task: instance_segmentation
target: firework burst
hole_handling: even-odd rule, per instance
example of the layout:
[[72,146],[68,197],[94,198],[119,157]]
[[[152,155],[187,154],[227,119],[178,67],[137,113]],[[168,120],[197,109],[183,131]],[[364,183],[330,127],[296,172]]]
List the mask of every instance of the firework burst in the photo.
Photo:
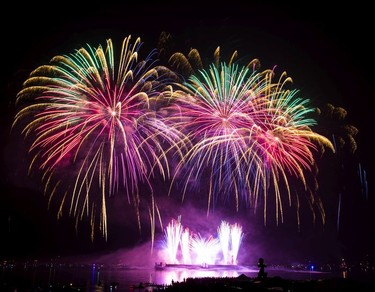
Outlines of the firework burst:
[[[48,65],[41,66],[32,72],[17,97],[17,103],[23,106],[16,115],[14,125],[26,121],[22,133],[32,139],[30,150],[34,157],[30,166],[31,171],[35,166],[42,170],[46,193],[50,193],[50,200],[57,195],[57,189],[66,188],[65,193],[61,197],[58,217],[67,207],[69,214],[79,220],[85,216],[89,216],[93,237],[97,224],[105,238],[107,234],[107,198],[119,192],[124,192],[137,211],[141,200],[139,189],[141,184],[148,186],[152,195],[151,177],[157,172],[164,178],[170,175],[166,148],[174,147],[181,140],[176,131],[166,125],[155,110],[169,77],[168,70],[164,67],[155,65],[153,50],[143,61],[138,58],[142,40],[138,37],[132,45],[129,35],[123,41],[119,59],[116,58],[112,41],[108,40],[105,48],[101,46],[82,48],[72,54],[54,57]],[[69,184],[72,177],[75,183]],[[156,206],[153,199],[152,207]]]
[[[267,205],[272,192],[274,196],[273,204],[276,211],[276,221],[283,220],[283,207],[285,199],[291,206],[292,198],[290,187],[290,179],[299,180],[302,184],[312,210],[316,205],[324,219],[324,212],[320,200],[311,192],[305,174],[312,173],[315,166],[314,154],[327,147],[334,151],[332,143],[325,137],[313,131],[312,128],[317,122],[308,116],[315,111],[309,105],[309,100],[298,97],[299,91],[287,89],[287,85],[293,80],[284,73],[275,81],[275,70],[258,71],[258,60],[254,60],[245,67],[235,63],[236,51],[228,63],[218,62],[219,49],[214,53],[215,61],[206,69],[199,69],[196,74],[189,60],[193,60],[200,68],[199,53],[193,49],[186,58],[180,53],[175,54],[170,59],[174,67],[183,67],[185,71],[191,74],[173,94],[176,114],[175,126],[186,134],[192,145],[177,168],[175,179],[184,178],[183,191],[183,200],[188,189],[202,181],[207,179],[208,193],[208,212],[216,205],[220,198],[225,202],[234,198],[237,211],[241,202],[256,209],[261,200],[264,211],[264,219],[266,223]],[[297,195],[294,202],[299,210],[299,199]],[[286,191],[286,196],[282,195],[282,189]]]

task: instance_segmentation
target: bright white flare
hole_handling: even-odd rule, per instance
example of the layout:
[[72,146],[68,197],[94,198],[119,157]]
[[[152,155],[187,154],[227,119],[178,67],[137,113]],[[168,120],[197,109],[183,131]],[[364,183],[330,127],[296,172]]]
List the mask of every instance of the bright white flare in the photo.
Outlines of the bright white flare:
[[210,235],[206,237],[202,236],[200,232],[194,233],[188,228],[183,228],[180,218],[178,220],[172,219],[166,228],[164,233],[165,237],[165,253],[166,257],[164,260],[166,263],[177,264],[211,265],[215,264],[234,265],[238,265],[238,254],[243,236],[242,226],[239,223],[231,224],[223,220],[217,230],[217,236]]

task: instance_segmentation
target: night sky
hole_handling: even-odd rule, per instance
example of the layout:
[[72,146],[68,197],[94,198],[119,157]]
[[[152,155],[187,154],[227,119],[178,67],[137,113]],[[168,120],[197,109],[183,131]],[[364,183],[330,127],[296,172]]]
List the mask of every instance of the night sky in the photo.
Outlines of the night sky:
[[[253,58],[259,58],[263,70],[277,66],[278,72],[285,71],[293,78],[293,86],[318,106],[329,103],[346,109],[349,115],[337,125],[350,124],[358,128],[357,149],[353,154],[346,147],[335,157],[328,155],[319,162],[319,192],[326,204],[327,224],[324,228],[319,220],[312,224],[311,214],[303,213],[303,223],[299,232],[293,218],[281,226],[264,226],[260,215],[252,216],[229,212],[227,208],[218,208],[217,216],[209,218],[215,223],[211,228],[216,228],[220,216],[239,221],[247,227],[246,241],[254,249],[278,260],[317,258],[321,257],[333,259],[343,256],[355,259],[367,253],[374,254],[374,195],[371,182],[374,173],[370,117],[371,111],[370,101],[374,96],[372,83],[374,63],[372,43],[372,10],[364,5],[341,4],[337,7],[309,4],[253,4],[249,1],[231,1],[222,4],[214,3],[204,8],[197,2],[191,1],[183,5],[172,2],[166,4],[137,1],[137,4],[90,4],[86,6],[62,2],[55,7],[32,3],[23,4],[14,2],[3,12],[8,16],[2,18],[2,63],[1,126],[0,231],[1,237],[0,258],[17,258],[79,254],[133,247],[148,240],[147,226],[140,235],[134,219],[129,219],[129,206],[122,208],[126,203],[122,197],[109,202],[109,237],[107,242],[99,236],[91,243],[87,223],[82,221],[76,233],[74,221],[67,217],[57,220],[55,211],[47,209],[47,200],[36,177],[27,175],[28,155],[20,133],[9,131],[15,112],[15,97],[30,72],[40,65],[45,64],[55,55],[71,53],[88,43],[95,47],[111,38],[118,47],[126,36],[141,37],[145,51],[157,46],[161,32],[168,32],[172,37],[169,50],[187,53],[190,48],[197,48],[205,59],[210,60],[216,47],[220,46],[224,56],[236,51],[245,64]],[[190,203],[174,205],[164,198],[171,211],[166,214],[172,217],[182,214],[183,222],[204,225],[206,210],[190,209]],[[367,174],[368,194],[363,193],[359,177],[359,166]],[[337,231],[337,199],[340,192],[342,196],[340,227]],[[333,125],[322,123],[318,128],[323,132]]]

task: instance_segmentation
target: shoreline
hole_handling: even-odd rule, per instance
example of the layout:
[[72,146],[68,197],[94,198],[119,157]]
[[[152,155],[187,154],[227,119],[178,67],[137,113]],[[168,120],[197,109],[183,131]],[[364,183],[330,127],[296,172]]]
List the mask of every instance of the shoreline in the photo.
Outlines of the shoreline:
[[339,292],[343,291],[364,292],[374,291],[375,286],[375,282],[373,277],[366,280],[362,280],[349,278],[335,278],[337,277],[323,279],[303,280],[294,280],[277,277],[269,277],[261,279],[248,277],[243,274],[235,278],[209,278],[188,278],[183,282],[174,282],[170,285],[166,287],[163,291],[240,291],[291,291],[295,292],[322,291]]

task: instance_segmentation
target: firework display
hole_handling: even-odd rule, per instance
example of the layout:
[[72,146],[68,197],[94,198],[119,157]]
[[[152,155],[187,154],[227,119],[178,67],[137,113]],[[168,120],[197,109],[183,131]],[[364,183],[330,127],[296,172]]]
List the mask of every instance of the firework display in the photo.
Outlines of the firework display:
[[[14,124],[27,120],[23,130],[24,135],[34,138],[29,150],[34,156],[30,168],[34,166],[44,171],[45,190],[53,198],[57,188],[67,189],[62,197],[59,215],[63,212],[64,207],[68,208],[70,214],[80,219],[84,216],[90,217],[93,231],[96,223],[96,214],[100,214],[100,229],[105,237],[107,230],[107,218],[106,201],[108,197],[120,191],[126,194],[129,202],[137,208],[140,202],[139,185],[144,183],[152,189],[150,178],[155,171],[160,171],[162,176],[168,176],[168,163],[164,145],[175,145],[181,140],[173,129],[169,127],[157,115],[154,107],[164,85],[165,69],[154,65],[153,56],[155,52],[151,52],[144,61],[139,59],[139,53],[141,42],[138,37],[132,45],[130,35],[123,42],[119,59],[116,58],[112,41],[108,39],[106,49],[101,46],[95,48],[89,47],[79,49],[73,54],[66,56],[55,56],[48,65],[43,65],[32,72],[17,97],[17,102],[24,106],[16,115]],[[68,184],[73,176],[74,184]]]
[[[241,202],[256,209],[261,199],[264,210],[264,219],[266,223],[267,200],[274,194],[276,221],[283,220],[283,200],[298,205],[299,197],[292,198],[289,178],[296,178],[302,184],[312,210],[317,206],[324,220],[324,211],[319,200],[309,188],[305,174],[311,174],[315,164],[314,155],[327,147],[334,151],[332,143],[325,137],[313,131],[312,127],[317,123],[308,115],[313,113],[315,109],[309,106],[309,100],[301,98],[297,90],[290,90],[286,88],[291,79],[284,72],[276,82],[273,81],[275,74],[273,70],[258,71],[253,67],[222,63],[218,65],[212,64],[208,70],[201,69],[197,75],[193,74],[174,92],[176,117],[174,125],[192,141],[192,146],[177,167],[176,179],[183,181],[183,198],[187,191],[195,186],[201,186],[200,180],[205,180],[208,187],[208,213],[222,198],[222,201],[234,200],[237,209]],[[287,195],[282,194],[282,187]]]
[[217,235],[208,234],[206,237],[199,232],[192,232],[188,227],[184,227],[181,222],[181,216],[177,219],[172,219],[168,224],[164,232],[164,244],[161,250],[162,260],[165,263],[174,265],[178,264],[185,265],[197,265],[201,266],[212,265],[238,265],[238,254],[241,244],[243,236],[242,226],[239,223],[231,224],[224,220],[221,221],[220,225],[217,229]]
[[[141,40],[137,38],[133,45],[129,35],[123,41],[118,59],[111,39],[106,46],[80,48],[73,54],[53,57],[49,65],[42,65],[32,72],[17,97],[17,103],[21,108],[15,116],[14,125],[22,124],[24,136],[29,139],[32,158],[29,169],[40,169],[43,175],[44,188],[51,201],[59,197],[59,218],[66,210],[79,221],[86,216],[90,218],[93,238],[97,225],[105,238],[107,234],[107,199],[117,193],[125,194],[129,203],[133,205],[140,225],[139,206],[144,201],[148,203],[153,235],[156,218],[161,216],[153,190],[153,178],[160,175],[164,181],[171,178],[170,193],[176,185],[185,201],[188,191],[200,188],[207,200],[207,213],[219,203],[233,202],[237,210],[241,204],[256,209],[263,208],[265,223],[268,205],[274,206],[276,222],[283,219],[285,203],[300,208],[300,194],[292,190],[291,181],[299,183],[313,212],[318,208],[324,223],[324,208],[315,193],[316,183],[311,189],[307,176],[313,176],[316,165],[315,156],[327,148],[335,150],[329,139],[313,131],[316,121],[310,116],[315,110],[298,90],[288,88],[292,80],[283,72],[278,78],[275,69],[259,70],[257,59],[244,66],[235,61],[236,51],[228,62],[219,62],[219,50],[215,51],[215,60],[205,68],[197,50],[192,50],[187,58],[178,52],[172,56],[173,66],[156,64],[157,51],[151,51],[145,59],[140,59]],[[235,263],[242,236],[241,226],[222,223],[219,229],[219,239],[202,237],[198,234],[191,234],[177,220],[167,227],[168,248],[174,255],[181,246],[184,261],[189,262],[191,250],[206,257],[203,262],[213,261],[206,250],[216,250],[220,245],[223,252],[222,262]],[[187,67],[188,75],[178,79],[173,67]],[[195,71],[193,64],[198,64],[199,69]],[[139,191],[146,186],[149,192]],[[172,255],[171,262],[177,261]]]

